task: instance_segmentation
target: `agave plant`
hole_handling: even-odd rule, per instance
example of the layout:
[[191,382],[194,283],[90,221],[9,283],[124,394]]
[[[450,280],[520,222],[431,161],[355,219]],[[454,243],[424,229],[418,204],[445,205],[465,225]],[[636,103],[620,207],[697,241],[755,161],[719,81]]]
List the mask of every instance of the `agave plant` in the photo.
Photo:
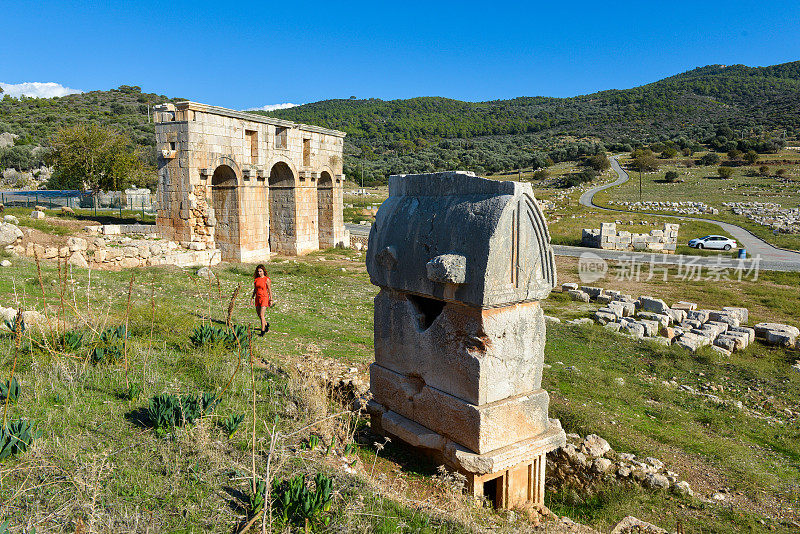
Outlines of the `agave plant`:
[[7,398],[10,402],[14,402],[18,399],[20,391],[20,387],[16,377],[12,377],[11,382],[7,381],[4,383],[0,383],[0,400],[5,401]]
[[240,425],[243,421],[245,416],[237,414],[232,414],[227,417],[221,420],[220,424],[225,432],[230,440],[234,434],[237,430]]
[[24,321],[21,314],[18,314],[14,319],[10,320],[5,320],[4,323],[6,327],[12,332],[16,332],[17,324],[19,320],[19,329],[20,333],[25,333],[25,326]]
[[125,339],[128,337],[125,325],[121,325],[114,327],[110,327],[101,333],[100,337],[100,341],[106,343],[116,343]]
[[42,432],[38,429],[35,420],[25,420],[21,418],[15,421],[10,422],[7,426],[0,428],[0,460],[26,452],[35,439],[41,438]]

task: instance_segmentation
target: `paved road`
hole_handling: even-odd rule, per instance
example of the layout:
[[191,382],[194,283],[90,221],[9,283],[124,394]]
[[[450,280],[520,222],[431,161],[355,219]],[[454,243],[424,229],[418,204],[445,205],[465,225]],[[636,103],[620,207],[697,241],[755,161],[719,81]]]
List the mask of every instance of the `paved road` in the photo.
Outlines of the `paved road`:
[[619,164],[616,157],[611,157],[611,164],[614,171],[618,174],[618,178],[615,182],[592,188],[583,193],[580,198],[580,203],[587,207],[608,211],[637,215],[647,215],[673,218],[681,220],[697,220],[711,223],[721,227],[723,231],[734,237],[740,245],[748,251],[748,255],[760,255],[762,261],[792,262],[800,264],[800,253],[778,248],[759,238],[744,228],[728,223],[703,218],[667,215],[655,213],[606,208],[595,204],[593,199],[596,193],[614,186],[625,183],[629,180],[628,174]]

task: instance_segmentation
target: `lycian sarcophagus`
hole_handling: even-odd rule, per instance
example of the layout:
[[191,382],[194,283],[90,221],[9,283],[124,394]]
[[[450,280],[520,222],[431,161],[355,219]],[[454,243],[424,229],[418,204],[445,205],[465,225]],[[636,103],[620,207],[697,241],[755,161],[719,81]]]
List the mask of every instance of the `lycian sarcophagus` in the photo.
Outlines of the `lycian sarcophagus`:
[[529,184],[493,181],[460,171],[429,174],[391,176],[388,199],[381,206],[369,237],[367,267],[372,283],[381,288],[375,300],[375,362],[370,366],[372,400],[368,406],[375,431],[395,437],[438,458],[466,475],[474,495],[486,495],[501,507],[543,503],[545,454],[564,443],[564,433],[557,420],[548,419],[549,395],[541,387],[546,326],[540,300],[547,297],[557,280],[548,230]]

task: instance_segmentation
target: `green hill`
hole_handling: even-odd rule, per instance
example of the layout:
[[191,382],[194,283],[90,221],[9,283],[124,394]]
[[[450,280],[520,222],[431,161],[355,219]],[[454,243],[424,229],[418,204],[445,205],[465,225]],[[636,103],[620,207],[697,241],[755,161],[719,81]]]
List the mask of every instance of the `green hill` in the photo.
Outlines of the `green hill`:
[[[357,99],[321,101],[283,110],[256,113],[347,131],[345,172],[352,177],[366,176],[366,182],[383,180],[387,174],[461,168],[483,173],[544,166],[550,161],[572,160],[605,148],[624,150],[640,144],[673,140],[681,147],[702,142],[721,150],[749,139],[748,147],[764,151],[778,146],[774,138],[800,134],[800,61],[765,67],[709,65],[631,89],[605,91],[568,98],[526,97],[485,102],[466,102],[440,97],[422,97],[403,100]],[[44,142],[60,127],[83,121],[115,126],[122,130],[153,159],[154,132],[148,116],[148,106],[167,101],[179,101],[162,95],[142,93],[137,86],[125,86],[109,91],[98,91],[50,99],[0,99],[0,131],[19,135],[15,149],[0,149],[0,166],[32,167],[41,153],[29,149]]]

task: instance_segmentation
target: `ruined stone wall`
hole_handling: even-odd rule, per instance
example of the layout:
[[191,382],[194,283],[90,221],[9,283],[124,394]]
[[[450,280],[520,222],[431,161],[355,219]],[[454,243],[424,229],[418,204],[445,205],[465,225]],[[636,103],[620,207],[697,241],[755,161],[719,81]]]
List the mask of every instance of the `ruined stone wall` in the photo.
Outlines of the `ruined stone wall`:
[[582,229],[582,246],[613,250],[629,250],[668,253],[674,253],[676,249],[679,224],[665,223],[663,229],[652,230],[649,234],[639,234],[626,231],[617,231],[616,223],[601,223],[601,229]]

